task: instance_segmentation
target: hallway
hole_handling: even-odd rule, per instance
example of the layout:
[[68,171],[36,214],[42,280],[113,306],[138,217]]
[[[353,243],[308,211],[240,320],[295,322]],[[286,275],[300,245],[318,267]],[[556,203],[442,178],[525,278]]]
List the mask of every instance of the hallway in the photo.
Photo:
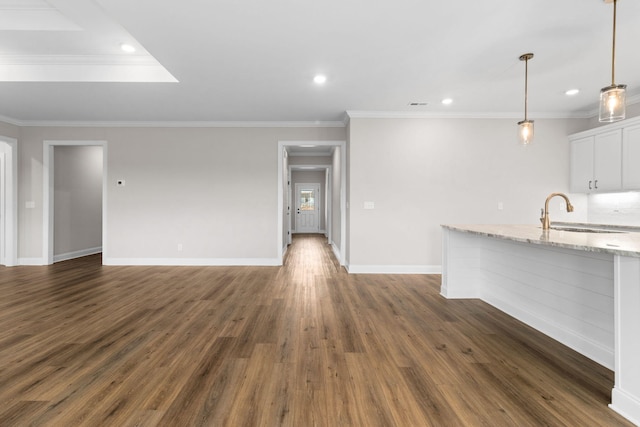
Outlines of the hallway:
[[85,426],[279,426],[576,426],[628,426],[627,422],[607,408],[614,379],[611,372],[485,304],[474,300],[446,300],[439,295],[440,275],[349,275],[338,265],[324,236],[295,234],[283,267],[101,267],[98,255],[41,267],[0,267],[0,425]]

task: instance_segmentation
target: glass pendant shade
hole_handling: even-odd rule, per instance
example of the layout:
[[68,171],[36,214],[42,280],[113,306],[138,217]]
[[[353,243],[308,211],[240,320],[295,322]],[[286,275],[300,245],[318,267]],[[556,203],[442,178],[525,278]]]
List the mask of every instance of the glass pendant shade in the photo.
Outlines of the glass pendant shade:
[[524,120],[519,122],[518,123],[518,136],[520,144],[526,146],[530,144],[533,140],[534,134],[534,120]]
[[625,100],[626,96],[626,85],[612,85],[601,89],[600,96],[599,121],[602,122],[612,122],[625,119],[626,110],[625,106],[626,102]]

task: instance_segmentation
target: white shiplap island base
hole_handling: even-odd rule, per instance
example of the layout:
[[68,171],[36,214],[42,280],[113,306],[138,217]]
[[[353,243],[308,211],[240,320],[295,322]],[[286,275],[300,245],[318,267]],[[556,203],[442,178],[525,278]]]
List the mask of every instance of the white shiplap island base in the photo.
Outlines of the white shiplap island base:
[[443,269],[441,293],[445,298],[479,298],[616,372],[610,407],[636,424],[640,424],[640,232],[612,233],[597,233],[545,230],[533,225],[443,225]]

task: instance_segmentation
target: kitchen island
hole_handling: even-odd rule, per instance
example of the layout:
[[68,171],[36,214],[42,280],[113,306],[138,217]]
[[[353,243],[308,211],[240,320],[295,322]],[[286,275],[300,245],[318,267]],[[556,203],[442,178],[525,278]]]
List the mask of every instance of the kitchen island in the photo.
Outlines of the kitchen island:
[[532,225],[443,225],[443,271],[441,293],[445,298],[479,298],[616,372],[610,407],[636,424],[640,424],[640,233],[622,229],[595,232],[548,230]]

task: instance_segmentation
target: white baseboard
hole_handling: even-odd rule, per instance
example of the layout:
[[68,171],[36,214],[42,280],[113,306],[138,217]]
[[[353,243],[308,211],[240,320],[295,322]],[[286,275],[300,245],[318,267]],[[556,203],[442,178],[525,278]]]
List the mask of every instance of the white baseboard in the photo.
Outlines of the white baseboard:
[[342,259],[339,247],[333,242],[332,241],[331,246],[332,250],[334,254],[334,255],[341,265],[342,265]]
[[612,402],[609,407],[636,425],[640,425],[640,402],[636,397],[631,394],[627,393],[618,386],[615,386],[612,391]]
[[350,274],[441,274],[442,270],[442,265],[360,265],[348,265],[347,269]]
[[62,254],[54,255],[53,260],[54,263],[57,262],[69,260],[95,254],[102,252],[102,247],[90,248],[71,252]]
[[115,266],[278,266],[282,265],[282,260],[275,258],[240,258],[236,259],[218,258],[126,258],[103,257],[103,264]]
[[18,261],[18,265],[25,266],[40,266],[47,265],[46,260],[43,258],[19,258]]

